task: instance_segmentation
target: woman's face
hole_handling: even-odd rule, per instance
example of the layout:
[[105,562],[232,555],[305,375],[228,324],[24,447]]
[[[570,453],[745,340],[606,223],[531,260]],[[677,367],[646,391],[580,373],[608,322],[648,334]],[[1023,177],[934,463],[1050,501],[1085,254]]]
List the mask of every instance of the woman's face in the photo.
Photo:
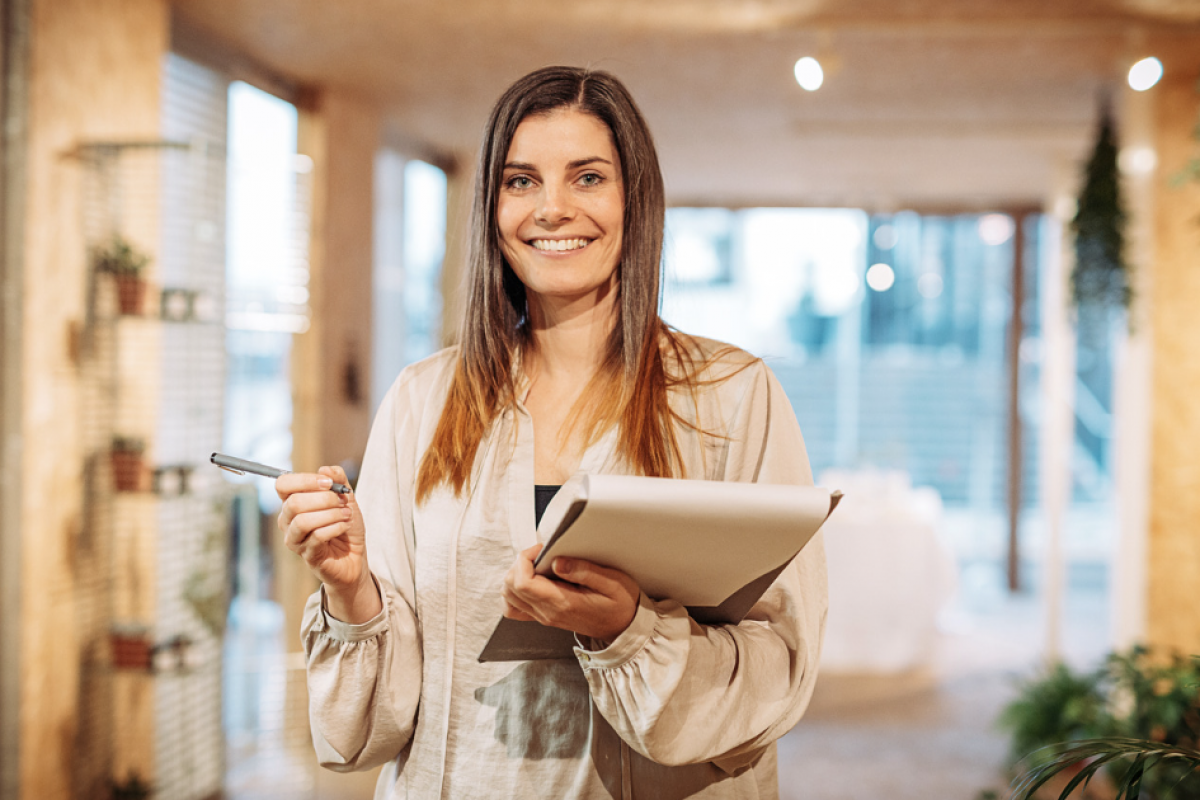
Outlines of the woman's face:
[[527,117],[517,128],[505,161],[497,208],[501,248],[510,266],[524,285],[532,305],[552,297],[567,301],[592,298],[596,302],[609,296],[616,283],[616,268],[621,258],[624,215],[624,194],[619,159],[608,127],[593,116],[571,109],[558,109],[546,114]]

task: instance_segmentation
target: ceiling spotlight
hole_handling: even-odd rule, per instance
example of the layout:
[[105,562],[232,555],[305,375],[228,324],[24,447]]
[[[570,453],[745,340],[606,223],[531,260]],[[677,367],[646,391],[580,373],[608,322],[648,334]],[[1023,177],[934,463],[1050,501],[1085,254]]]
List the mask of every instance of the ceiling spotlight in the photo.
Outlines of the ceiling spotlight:
[[798,84],[807,91],[815,91],[821,87],[824,79],[824,72],[820,64],[815,58],[807,56],[799,59],[795,64],[794,71],[795,78]]
[[1128,85],[1136,91],[1145,91],[1156,85],[1163,75],[1163,66],[1159,59],[1152,57],[1147,57],[1135,63],[1130,69],[1128,75]]

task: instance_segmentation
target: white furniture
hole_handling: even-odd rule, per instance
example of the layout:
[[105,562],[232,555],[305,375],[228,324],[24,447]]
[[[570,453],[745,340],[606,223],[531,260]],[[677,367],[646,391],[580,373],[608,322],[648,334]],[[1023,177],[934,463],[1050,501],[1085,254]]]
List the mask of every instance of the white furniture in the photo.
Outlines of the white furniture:
[[830,607],[821,663],[823,671],[850,673],[881,673],[906,671],[929,664],[936,644],[938,615],[956,587],[956,567],[952,554],[938,536],[942,507],[940,497],[932,488],[913,489],[906,473],[829,470],[819,477],[818,485],[843,490],[845,497],[823,528],[828,561]]

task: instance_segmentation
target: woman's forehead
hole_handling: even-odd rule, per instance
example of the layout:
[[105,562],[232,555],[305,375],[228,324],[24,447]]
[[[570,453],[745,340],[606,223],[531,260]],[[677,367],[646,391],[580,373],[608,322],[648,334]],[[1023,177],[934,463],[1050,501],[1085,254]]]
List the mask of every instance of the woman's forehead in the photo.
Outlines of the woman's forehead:
[[556,162],[568,163],[587,158],[600,158],[617,165],[618,156],[611,132],[606,124],[596,117],[573,108],[560,108],[544,113],[528,116],[518,125],[509,148],[505,164],[516,162],[536,165],[536,161],[547,161],[547,166]]

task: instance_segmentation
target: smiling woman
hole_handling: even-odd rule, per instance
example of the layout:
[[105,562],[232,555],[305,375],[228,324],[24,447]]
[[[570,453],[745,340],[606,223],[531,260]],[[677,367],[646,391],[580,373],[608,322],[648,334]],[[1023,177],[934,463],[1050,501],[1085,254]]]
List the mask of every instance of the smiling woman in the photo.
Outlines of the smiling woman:
[[556,316],[564,306],[583,304],[602,307],[604,316],[611,317],[617,268],[621,254],[624,205],[619,159],[608,128],[595,117],[569,108],[526,118],[517,129],[504,170],[497,210],[502,252],[525,289],[533,326],[545,327],[547,315]]
[[[647,598],[632,577],[602,564],[556,559],[552,578],[533,574],[538,519],[547,499],[564,483],[600,473],[784,484],[812,483],[803,440],[783,391],[764,364],[741,350],[673,331],[657,316],[664,209],[662,180],[650,133],[624,86],[607,73],[556,66],[517,81],[496,103],[482,150],[473,213],[470,290],[461,344],[405,369],[382,403],[366,452],[356,494],[342,497],[328,488],[345,477],[338,468],[279,477],[280,529],[323,584],[307,607],[304,626],[314,740],[324,765],[350,771],[385,763],[376,797],[768,798],[778,796],[774,741],[800,719],[812,693],[827,601],[823,549],[816,539],[790,564],[740,625],[699,625],[678,602]],[[515,663],[477,660],[501,610],[511,619],[575,632],[574,658]]]

